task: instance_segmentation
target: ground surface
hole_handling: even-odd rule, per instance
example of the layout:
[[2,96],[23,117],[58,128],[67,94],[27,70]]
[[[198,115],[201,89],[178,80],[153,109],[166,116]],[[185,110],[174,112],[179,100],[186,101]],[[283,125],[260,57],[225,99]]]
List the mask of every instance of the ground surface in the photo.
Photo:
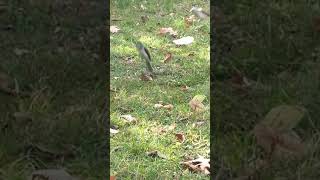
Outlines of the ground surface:
[[[11,96],[0,92],[0,114],[1,118],[0,145],[0,179],[12,180],[25,179],[35,169],[58,168],[65,168],[70,174],[87,179],[103,179],[105,172],[104,152],[106,144],[101,117],[105,94],[104,68],[98,59],[99,55],[99,37],[97,32],[103,27],[104,17],[103,3],[96,1],[85,2],[75,1],[31,1],[1,1],[0,19],[1,23],[0,28],[0,70],[16,80],[20,90],[31,95],[27,97]],[[13,117],[16,112],[20,113]]]
[[[183,168],[180,164],[187,156],[194,157],[201,155],[209,159],[209,134],[210,130],[209,123],[209,94],[209,58],[209,20],[200,22],[196,21],[187,28],[183,17],[192,15],[189,11],[192,6],[191,1],[166,1],[166,4],[159,4],[155,1],[144,1],[133,3],[122,1],[118,3],[111,3],[111,24],[120,28],[119,32],[111,35],[111,89],[115,91],[111,93],[111,124],[118,127],[119,133],[111,135],[111,174],[121,179],[208,179],[209,177],[200,173],[193,173]],[[151,81],[140,81],[141,72],[145,71],[145,64],[139,57],[134,44],[137,40],[141,41],[151,52],[153,66],[166,72]],[[177,33],[178,38],[186,36],[194,36],[194,41],[191,45],[177,47],[172,41],[174,40],[170,35],[166,36],[159,35],[160,28],[166,28],[171,26]],[[197,94],[207,96],[203,102],[205,108],[203,112],[194,113],[189,106],[189,101]],[[149,157],[145,153],[156,150],[165,155],[167,159]],[[158,109],[153,106],[160,102],[173,105],[172,111],[162,108]],[[136,118],[136,123],[127,123],[120,116],[129,114]],[[181,144],[174,135],[181,132],[185,137],[185,141]],[[209,9],[208,2],[196,1],[197,5]],[[172,59],[167,63],[163,62],[167,53],[172,53]],[[147,16],[148,20],[144,22],[140,16]],[[183,86],[188,86],[189,90],[183,91]],[[171,126],[176,128],[166,131]],[[196,126],[197,122],[204,123]]]
[[[285,160],[273,159],[269,168],[258,170],[255,178],[262,179],[272,179],[284,177],[288,179],[317,179],[319,175],[318,167],[319,157],[319,129],[320,125],[318,120],[320,96],[319,89],[319,69],[320,65],[319,56],[319,20],[314,22],[314,17],[319,17],[319,3],[306,1],[269,1],[264,3],[260,1],[244,1],[214,3],[224,14],[216,25],[217,43],[217,58],[219,62],[214,68],[214,72],[216,79],[213,94],[215,100],[212,104],[215,114],[215,126],[211,130],[216,132],[213,151],[216,156],[216,169],[222,166],[224,170],[220,171],[220,178],[224,177],[228,179],[246,175],[245,169],[254,170],[253,162],[260,157],[264,156],[261,149],[257,144],[251,131],[258,122],[264,118],[268,111],[277,106],[283,104],[304,106],[308,113],[294,129],[306,145],[308,152],[302,159],[298,160],[294,158]],[[237,74],[238,69],[247,79],[252,81],[255,85],[248,88],[239,88],[239,85],[244,85]]]

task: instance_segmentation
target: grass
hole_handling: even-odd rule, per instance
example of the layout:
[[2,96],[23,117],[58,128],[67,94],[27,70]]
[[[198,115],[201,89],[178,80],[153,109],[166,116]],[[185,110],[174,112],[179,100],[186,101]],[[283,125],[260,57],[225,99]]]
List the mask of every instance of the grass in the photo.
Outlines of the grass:
[[[25,179],[36,169],[57,168],[64,168],[71,174],[86,179],[102,179],[105,175],[105,162],[103,153],[106,146],[101,115],[105,93],[104,75],[105,69],[95,57],[99,49],[98,45],[100,40],[95,33],[103,27],[104,16],[101,2],[93,1],[89,4],[79,4],[79,2],[71,2],[71,4],[59,4],[47,1],[40,1],[24,2],[12,0],[5,2],[7,9],[0,14],[1,26],[0,70],[15,79],[21,91],[31,93],[29,97],[10,96],[0,92],[1,106],[0,157],[0,179],[16,180]],[[27,112],[32,121],[14,118],[14,112]],[[21,55],[14,53],[14,49],[27,49],[28,53]],[[52,153],[47,153],[43,150],[38,150],[34,147],[45,149]],[[95,151],[91,151],[94,146]]]
[[[119,33],[111,34],[110,40],[111,50],[111,88],[117,90],[111,93],[111,124],[118,127],[119,133],[112,135],[110,140],[111,146],[110,160],[111,174],[120,179],[170,179],[174,178],[181,179],[208,179],[209,177],[201,174],[193,173],[184,169],[179,163],[183,161],[185,155],[194,157],[201,155],[209,158],[209,105],[209,80],[210,65],[209,60],[209,21],[194,22],[189,28],[185,28],[184,21],[184,16],[191,15],[188,11],[192,5],[192,1],[169,1],[162,4],[155,1],[122,1],[117,2],[113,1],[111,4],[111,25],[116,25],[121,29]],[[141,73],[145,68],[145,64],[139,57],[134,44],[136,40],[141,41],[151,52],[153,66],[169,72],[164,75],[158,75],[156,79],[147,82],[139,79]],[[178,37],[193,36],[195,40],[191,45],[178,47],[173,44],[171,37],[158,35],[159,30],[163,27],[171,27],[178,32]],[[193,113],[187,103],[198,93],[206,96],[205,104],[206,110],[200,113]],[[157,150],[166,155],[168,159],[153,158],[146,155],[147,151]],[[155,109],[153,105],[161,101],[174,106],[172,111],[164,109]],[[125,114],[130,114],[138,119],[136,123],[126,123],[119,117]],[[176,128],[172,131],[159,135],[159,130],[176,123]],[[179,143],[173,134],[183,132],[186,138],[185,143]],[[173,57],[169,63],[162,63],[167,52],[172,53]],[[208,2],[194,1],[197,5],[208,8]],[[191,125],[202,120],[205,124],[195,128]],[[150,19],[144,23],[140,20],[145,14]],[[190,87],[188,91],[180,90],[183,85]],[[127,58],[132,58],[133,64],[126,64]],[[187,56],[194,51],[194,56]],[[147,9],[141,9],[141,4]],[[112,21],[116,19],[120,21]]]
[[[301,159],[273,159],[270,167],[260,170],[256,178],[261,179],[273,179],[283,177],[291,179],[316,179],[319,175],[317,166],[320,157],[317,143],[319,139],[319,124],[317,120],[319,116],[319,60],[318,49],[319,33],[315,31],[312,18],[319,15],[319,6],[318,2],[294,1],[269,1],[265,3],[244,0],[236,3],[225,2],[217,5],[225,15],[225,21],[216,25],[217,37],[217,58],[219,62],[213,69],[216,79],[213,94],[216,101],[212,104],[215,108],[215,127],[211,130],[217,133],[214,145],[214,154],[216,154],[217,170],[223,166],[221,172],[226,179],[234,178],[243,175],[244,169],[249,167],[250,161],[264,155],[258,147],[254,138],[250,132],[253,128],[266,114],[272,108],[281,104],[298,105],[304,106],[308,112],[304,119],[295,129],[308,147],[308,153]],[[240,70],[247,78],[256,82],[258,86],[243,91],[239,91],[231,86],[229,79],[234,76],[235,69]]]

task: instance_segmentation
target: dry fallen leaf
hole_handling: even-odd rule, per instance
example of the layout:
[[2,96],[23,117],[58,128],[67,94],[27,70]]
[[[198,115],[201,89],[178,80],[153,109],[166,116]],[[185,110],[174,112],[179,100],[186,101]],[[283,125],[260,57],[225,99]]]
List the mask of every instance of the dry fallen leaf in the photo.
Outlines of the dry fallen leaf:
[[160,28],[159,33],[160,35],[164,35],[168,33],[170,35],[174,37],[178,36],[177,35],[177,32],[175,31],[170,27],[168,28]]
[[210,159],[206,159],[200,156],[198,159],[188,161],[180,163],[182,164],[187,167],[189,167],[187,168],[193,172],[201,172],[207,175],[211,174],[210,173]]
[[281,157],[283,154],[292,153],[298,156],[300,156],[304,154],[306,150],[306,146],[302,141],[300,137],[293,131],[289,131],[289,132],[279,135],[278,140],[278,145],[276,150],[279,150],[275,152],[277,157]]
[[136,120],[136,118],[131,115],[121,115],[120,118],[121,118],[128,122],[135,122]]
[[271,155],[275,154],[275,156],[280,157],[284,157],[284,155],[290,155],[287,153],[290,153],[298,156],[302,155],[305,151],[305,146],[304,144],[298,135],[292,130],[291,130],[287,132],[281,132],[266,125],[260,123],[255,126],[255,127],[253,131],[255,135],[257,140],[257,144],[261,146],[267,153]]
[[77,180],[75,179],[77,178],[73,177],[64,170],[62,169],[45,169],[43,170],[37,170],[33,172],[29,178],[29,180]]
[[268,154],[273,152],[274,151],[274,147],[277,140],[277,136],[278,132],[276,132],[271,128],[262,124],[258,123],[254,128],[253,132],[256,137],[257,141],[257,144],[261,146]]
[[116,180],[116,177],[114,176],[110,176],[110,180]]
[[181,85],[181,90],[184,91],[190,90],[189,89],[189,87],[185,85],[183,85],[182,87]]
[[155,104],[154,107],[158,109],[163,107],[163,105],[161,104]]
[[194,38],[190,36],[186,36],[188,37],[184,37],[176,40],[173,40],[173,43],[177,45],[187,45],[191,44],[194,40]]
[[302,107],[298,106],[280,105],[270,110],[261,123],[270,127],[273,128],[277,129],[279,131],[287,131],[292,129],[293,128],[300,122],[304,115],[305,111],[306,110]]
[[110,32],[113,33],[117,33],[120,29],[116,26],[110,26]]
[[146,72],[143,72],[140,77],[140,80],[145,81],[152,81],[153,79],[151,74]]
[[171,53],[167,53],[164,60],[164,63],[167,63],[172,60],[172,54]]
[[202,102],[205,98],[205,96],[201,95],[196,95],[189,103],[189,105],[193,111],[194,111],[198,112],[203,110],[204,108],[204,104],[203,106]]
[[173,131],[175,129],[176,125],[174,122],[172,125],[163,127],[156,127],[152,128],[152,131],[155,133],[157,133],[161,135],[162,134],[166,133],[170,131]]
[[171,111],[174,107],[172,104],[168,104],[164,105],[165,104],[161,101],[158,102],[158,103],[154,105],[154,108],[159,109],[161,108],[166,109]]
[[176,133],[175,136],[180,143],[183,143],[185,141],[185,137],[183,133]]
[[190,15],[192,16],[187,17],[189,16],[184,17],[184,21],[185,25],[186,28],[190,27],[195,20],[196,22],[196,19],[194,15]]
[[168,105],[164,105],[163,108],[164,108],[171,111],[173,109],[173,105],[171,104],[166,104]]

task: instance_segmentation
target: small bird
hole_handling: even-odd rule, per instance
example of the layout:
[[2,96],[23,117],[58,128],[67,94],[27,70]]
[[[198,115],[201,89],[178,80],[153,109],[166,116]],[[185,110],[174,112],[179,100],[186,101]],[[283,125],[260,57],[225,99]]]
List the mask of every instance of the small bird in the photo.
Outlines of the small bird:
[[190,12],[194,13],[197,17],[201,19],[205,19],[209,17],[210,15],[206,12],[201,9],[203,8],[198,8],[194,6],[193,6],[190,11]]
[[142,43],[138,41],[136,44],[136,47],[140,55],[140,57],[146,61],[146,65],[147,71],[151,73],[151,74],[153,73],[153,69],[151,65],[151,58],[150,54],[148,50]]

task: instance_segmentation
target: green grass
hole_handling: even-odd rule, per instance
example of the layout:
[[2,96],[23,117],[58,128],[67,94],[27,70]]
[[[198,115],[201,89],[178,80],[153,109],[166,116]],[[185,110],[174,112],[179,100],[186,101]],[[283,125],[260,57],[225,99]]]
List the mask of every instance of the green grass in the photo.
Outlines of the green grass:
[[[270,109],[281,104],[298,105],[304,106],[308,112],[306,116],[295,129],[307,145],[309,150],[302,160],[291,159],[283,160],[276,159],[272,161],[271,167],[259,171],[257,179],[273,179],[281,177],[292,179],[299,177],[303,179],[315,179],[319,176],[317,163],[320,159],[317,142],[319,138],[319,69],[320,65],[318,49],[319,45],[319,33],[314,31],[312,18],[319,15],[319,3],[303,1],[273,1],[263,2],[243,0],[236,3],[228,2],[216,5],[225,13],[225,22],[216,25],[217,37],[217,57],[219,64],[213,69],[217,80],[213,95],[216,100],[212,104],[215,114],[215,128],[210,130],[217,132],[213,151],[220,163],[224,165],[225,176],[229,178],[240,176],[248,166],[251,160],[263,156],[255,141],[253,135],[249,133],[253,128],[266,114]],[[234,74],[235,69],[241,70],[248,79],[258,82],[258,86],[250,88],[244,93],[233,88],[228,81]]]
[[[209,21],[196,22],[188,28],[184,27],[184,17],[192,15],[187,11],[191,8],[193,2],[205,8],[209,8],[208,2],[198,1],[170,1],[158,4],[157,1],[122,1],[116,2],[112,1],[111,5],[111,24],[119,27],[122,31],[111,35],[111,56],[110,60],[111,66],[111,87],[117,90],[111,93],[111,124],[118,126],[120,132],[112,136],[110,140],[111,144],[110,164],[111,174],[120,179],[206,179],[210,177],[200,174],[192,173],[182,167],[179,163],[183,161],[185,155],[195,157],[201,154],[209,159],[209,142],[210,132],[209,109],[210,105],[209,76],[210,67],[209,56],[209,31]],[[150,50],[154,67],[159,67],[168,72],[164,75],[158,75],[156,79],[146,82],[139,79],[142,72],[145,68],[145,64],[139,57],[134,44],[136,40],[141,41]],[[178,37],[193,36],[195,40],[191,45],[178,47],[174,45],[171,38],[157,35],[161,27],[171,27],[178,32]],[[206,96],[205,104],[206,110],[200,113],[193,113],[187,103],[198,93]],[[155,109],[154,105],[160,101],[174,105],[173,111],[169,111],[165,109]],[[146,153],[153,150],[157,150],[166,155],[167,159],[147,157]],[[176,127],[173,131],[159,135],[155,130],[175,123]],[[137,118],[137,123],[125,123],[119,116],[129,114]],[[183,132],[187,140],[183,143],[179,143],[173,134],[179,132]],[[173,58],[169,63],[163,63],[166,52],[172,52]],[[191,124],[203,120],[205,124],[194,129]],[[133,64],[128,65],[124,63],[128,57],[133,57]],[[140,20],[142,15],[147,15],[149,19],[145,24]],[[184,84],[191,88],[185,92],[180,89]],[[147,9],[140,10],[140,3]],[[190,52],[196,53],[191,57],[187,57]],[[112,21],[114,19],[120,19],[120,21]],[[169,13],[174,13],[171,17]]]
[[[36,4],[12,0],[7,2],[8,9],[0,14],[1,27],[8,25],[13,26],[12,30],[1,29],[0,71],[6,73],[16,80],[19,86],[20,90],[31,93],[31,97],[8,96],[0,91],[0,112],[1,120],[0,125],[1,129],[0,134],[0,179],[16,180],[21,179],[26,179],[34,170],[39,169],[63,167],[71,174],[86,179],[102,179],[105,175],[105,162],[103,153],[106,145],[104,134],[101,114],[105,95],[105,83],[104,79],[105,69],[92,54],[98,54],[100,38],[96,36],[97,32],[103,25],[103,11],[99,9],[101,2],[93,1],[94,4],[81,6],[77,3],[73,2],[64,8],[53,2],[32,1]],[[65,151],[73,153],[73,157],[67,156],[63,158],[30,149],[30,145],[40,146],[58,154]],[[13,117],[14,112],[29,112],[32,119],[30,123]],[[28,50],[30,53],[19,56],[14,53],[15,48]],[[53,5],[50,11],[49,4]],[[60,31],[54,31],[59,27]],[[80,8],[78,13],[76,7]]]

